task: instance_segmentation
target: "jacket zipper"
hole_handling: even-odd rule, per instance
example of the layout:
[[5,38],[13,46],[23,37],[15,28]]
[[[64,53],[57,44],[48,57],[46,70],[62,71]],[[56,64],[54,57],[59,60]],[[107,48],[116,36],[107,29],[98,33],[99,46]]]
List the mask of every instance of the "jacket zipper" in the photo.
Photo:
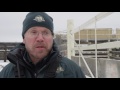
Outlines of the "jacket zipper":
[[38,71],[34,72],[34,78],[37,78],[38,74],[46,67],[46,65],[44,66],[37,72]]
[[34,77],[37,78],[37,73],[34,73]]

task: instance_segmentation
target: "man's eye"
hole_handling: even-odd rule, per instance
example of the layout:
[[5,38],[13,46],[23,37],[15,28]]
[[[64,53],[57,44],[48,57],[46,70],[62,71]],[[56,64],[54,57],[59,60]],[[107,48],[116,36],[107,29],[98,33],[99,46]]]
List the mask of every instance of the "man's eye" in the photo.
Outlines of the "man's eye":
[[38,32],[33,31],[30,33],[36,34]]
[[47,32],[43,32],[44,36],[45,35],[49,34]]

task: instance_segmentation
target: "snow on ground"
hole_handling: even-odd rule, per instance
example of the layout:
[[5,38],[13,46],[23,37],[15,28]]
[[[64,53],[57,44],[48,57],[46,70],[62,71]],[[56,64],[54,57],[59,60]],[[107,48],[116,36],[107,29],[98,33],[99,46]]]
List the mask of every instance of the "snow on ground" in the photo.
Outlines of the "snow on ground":
[[87,79],[88,78],[92,78],[89,76],[85,75]]
[[4,60],[0,60],[0,72],[3,68],[4,67],[9,63],[8,59],[5,63]]

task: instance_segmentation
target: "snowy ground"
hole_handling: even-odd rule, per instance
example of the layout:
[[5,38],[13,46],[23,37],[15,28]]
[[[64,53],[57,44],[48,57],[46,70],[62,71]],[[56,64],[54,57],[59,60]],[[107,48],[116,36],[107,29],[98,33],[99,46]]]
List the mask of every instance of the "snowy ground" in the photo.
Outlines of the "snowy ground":
[[9,63],[8,59],[5,63],[4,60],[0,60],[0,72],[3,68],[4,67]]

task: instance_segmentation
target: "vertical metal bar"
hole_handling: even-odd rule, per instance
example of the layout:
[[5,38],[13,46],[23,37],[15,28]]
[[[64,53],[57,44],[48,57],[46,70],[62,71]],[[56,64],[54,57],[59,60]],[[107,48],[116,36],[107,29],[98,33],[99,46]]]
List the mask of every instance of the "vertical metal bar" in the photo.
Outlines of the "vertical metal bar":
[[98,70],[97,66],[98,68],[97,61],[97,38],[96,27],[97,29],[96,24],[97,18],[95,16],[95,47],[96,45],[95,52],[95,58],[96,58],[95,62],[96,66],[95,64],[96,68],[96,78],[98,78]]
[[[79,51],[80,49],[80,40],[81,42],[80,35],[80,30],[79,33]],[[81,66],[80,59],[81,56],[79,52],[79,66]]]

